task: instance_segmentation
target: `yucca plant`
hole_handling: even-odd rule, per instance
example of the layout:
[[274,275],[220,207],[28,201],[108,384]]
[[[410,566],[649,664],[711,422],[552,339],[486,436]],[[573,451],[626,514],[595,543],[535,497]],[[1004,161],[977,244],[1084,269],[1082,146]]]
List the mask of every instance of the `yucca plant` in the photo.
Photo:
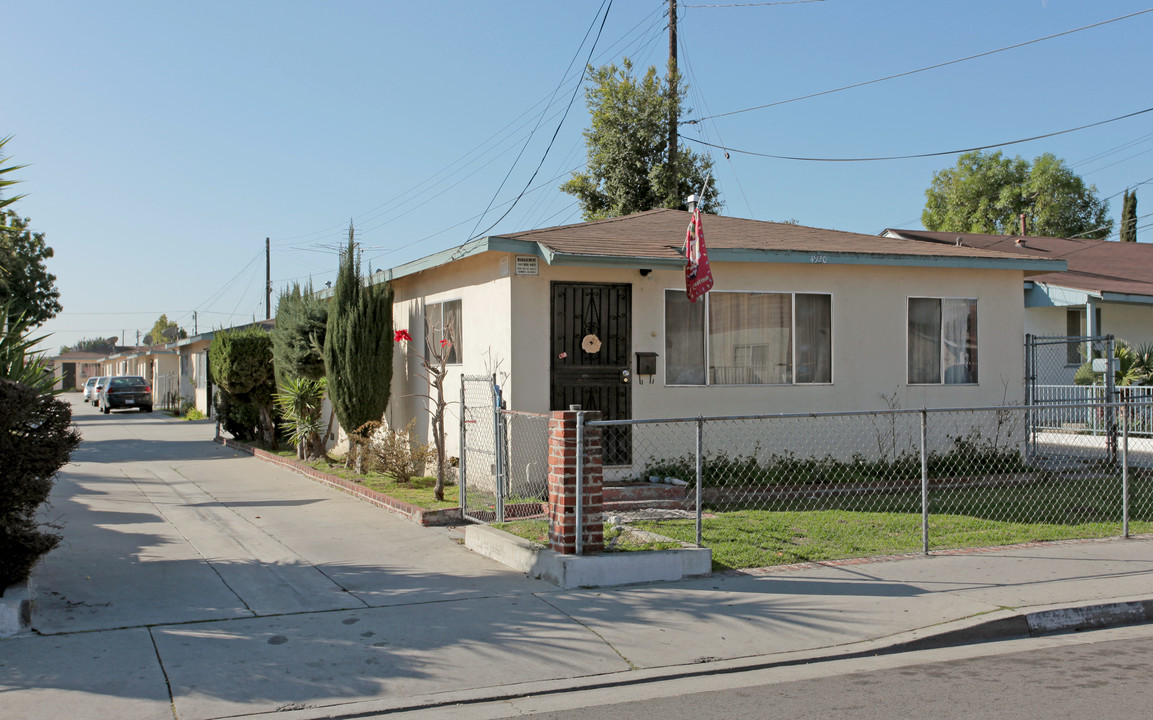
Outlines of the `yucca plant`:
[[298,460],[313,460],[324,456],[325,452],[324,444],[321,434],[324,429],[322,411],[326,388],[326,380],[322,378],[315,380],[297,377],[286,380],[275,395],[275,402],[288,426],[290,442],[296,446]]
[[[0,328],[0,378],[10,380],[26,385],[43,394],[60,394],[54,387],[57,379],[43,355],[34,353],[32,349],[49,336],[32,336],[32,326],[27,322],[25,314],[21,313],[5,327]],[[9,310],[12,304],[11,300],[0,303],[0,318],[9,317]]]

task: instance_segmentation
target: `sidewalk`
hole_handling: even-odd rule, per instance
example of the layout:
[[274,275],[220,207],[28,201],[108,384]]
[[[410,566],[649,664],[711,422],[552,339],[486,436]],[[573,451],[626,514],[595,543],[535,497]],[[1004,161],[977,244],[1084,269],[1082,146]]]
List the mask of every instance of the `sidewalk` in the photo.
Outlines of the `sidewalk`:
[[[54,496],[54,513],[66,520],[67,543],[47,557],[34,576],[33,635],[0,640],[0,718],[207,718],[275,713],[277,718],[333,717],[749,667],[877,652],[947,634],[947,643],[1070,628],[1086,619],[1113,623],[1147,620],[1153,607],[1153,538],[1034,545],[956,554],[813,566],[616,588],[564,590],[523,576],[460,546],[459,531],[419,527],[329,488],[210,443],[212,427],[113,415],[105,422],[77,411],[86,440]],[[1088,607],[1088,613],[1043,610]]]

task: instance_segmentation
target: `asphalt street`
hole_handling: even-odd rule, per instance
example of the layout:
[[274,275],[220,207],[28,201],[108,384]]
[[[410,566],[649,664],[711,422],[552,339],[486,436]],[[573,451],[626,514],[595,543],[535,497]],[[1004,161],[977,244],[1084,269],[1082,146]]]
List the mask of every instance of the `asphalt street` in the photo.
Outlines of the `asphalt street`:
[[1051,627],[1105,617],[1148,617],[1153,606],[1153,538],[1046,544],[882,562],[841,563],[612,588],[563,589],[525,576],[463,547],[458,530],[421,527],[335,489],[211,442],[215,426],[131,411],[103,415],[76,400],[75,417],[84,439],[56,486],[45,518],[62,525],[65,541],[34,570],[32,632],[0,640],[0,719],[125,718],[196,720],[273,715],[279,720],[368,716],[388,712],[435,712],[465,706],[473,718],[484,708],[530,712],[573,709],[532,705],[529,699],[573,697],[588,705],[630,702],[634,697],[610,693],[660,688],[666,698],[717,678],[754,677],[745,673],[845,662],[949,633],[960,642],[986,635],[989,627],[1027,635],[1038,617]]

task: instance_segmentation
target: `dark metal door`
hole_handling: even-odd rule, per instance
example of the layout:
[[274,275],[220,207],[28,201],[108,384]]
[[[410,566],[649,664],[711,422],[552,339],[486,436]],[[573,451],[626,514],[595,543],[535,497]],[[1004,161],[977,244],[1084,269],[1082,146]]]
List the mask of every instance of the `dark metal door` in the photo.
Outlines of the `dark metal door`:
[[[567,409],[570,405],[579,404],[583,410],[598,410],[606,420],[631,419],[631,388],[630,349],[631,327],[631,284],[564,283],[554,282],[552,286],[551,359],[550,407],[554,410]],[[603,439],[604,465],[618,465],[631,463],[631,434],[627,426],[605,428]]]
[[76,363],[63,363],[62,368],[62,388],[66,390],[73,390],[76,386]]

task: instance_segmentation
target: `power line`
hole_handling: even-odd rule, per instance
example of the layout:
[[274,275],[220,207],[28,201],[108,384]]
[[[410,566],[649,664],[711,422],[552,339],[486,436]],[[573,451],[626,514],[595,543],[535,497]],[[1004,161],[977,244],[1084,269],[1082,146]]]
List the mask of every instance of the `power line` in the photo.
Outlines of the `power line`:
[[[369,210],[354,216],[355,221],[368,223],[379,217],[378,211],[382,212],[394,207],[406,197],[415,197],[426,193],[478,160],[465,161],[496,140],[497,145],[505,142],[529,125],[527,121],[518,125],[518,121],[531,113],[550,98],[541,99],[493,134],[451,163],[398,196],[393,196]],[[651,43],[654,28],[663,24],[664,7],[662,3],[632,26],[594,58],[598,63],[608,54],[617,52],[618,48],[644,42],[646,46]],[[314,238],[321,241],[325,236],[340,237],[348,225],[343,222],[317,231],[273,239],[274,244]],[[399,216],[391,215],[384,221],[361,232],[368,233],[393,221]],[[562,80],[564,87],[576,80],[579,88],[578,76],[583,79],[584,66],[580,75],[575,74]],[[470,177],[510,150],[505,150],[466,177]],[[481,158],[490,151],[486,150],[480,153]],[[463,179],[445,189],[459,185]],[[555,89],[549,98],[556,94]],[[438,197],[443,191],[433,196]]]
[[724,8],[747,7],[777,6],[781,5],[804,4],[819,2],[823,2],[826,0],[780,0],[775,2],[742,3],[736,4],[693,5],[683,5],[680,7],[691,8]]
[[696,124],[707,119],[723,117],[777,106],[831,94],[916,74],[1023,47],[1033,44],[1127,19],[1153,11],[1153,7],[1119,17],[993,50],[920,68],[875,79],[852,84],[825,91],[810,94],[779,101],[691,120],[686,120],[682,124]]
[[[479,235],[482,236],[491,230],[504,219],[524,195],[539,172],[553,145],[579,91],[588,65],[587,60],[581,72],[580,79],[570,99],[564,115],[558,124],[540,162],[518,196],[513,200],[512,204],[500,218]],[[588,59],[591,60],[602,33],[612,6],[612,0],[607,0],[607,7],[602,4],[605,9],[600,27],[589,51]],[[475,234],[470,240],[479,237]]]
[[1065,130],[1034,136],[1027,138],[966,148],[935,152],[903,155],[847,158],[829,158],[779,155],[743,150],[707,142],[696,138],[685,137],[685,139],[702,145],[753,156],[784,160],[815,162],[866,162],[926,158],[971,152],[1024,143],[1074,132],[1130,118],[1153,111],[1153,106],[1139,111]]
[[[544,120],[545,112],[542,111],[535,126],[526,139],[520,151],[515,159],[490,200],[485,210],[478,219],[470,235],[474,235],[477,228],[496,200],[504,186],[535,134]],[[605,8],[605,3],[609,2],[611,8],[611,0],[603,0],[601,5],[589,26],[584,37],[570,60],[568,65],[562,76],[562,80],[553,91],[553,93],[549,100],[547,107],[551,107],[552,102],[561,88],[565,84],[567,76],[573,65],[576,61],[582,47],[583,47],[596,24],[596,20]],[[548,151],[552,146],[551,141],[545,153],[546,158]],[[604,12],[604,21],[607,21],[608,13]],[[595,47],[595,43],[589,54],[591,60],[591,54]],[[578,80],[577,89],[579,91],[580,82]],[[583,70],[580,77],[583,81]],[[543,156],[541,162],[545,162]],[[603,30],[603,20],[601,26]],[[567,118],[567,108],[565,115]],[[571,108],[571,99],[569,105]],[[559,125],[557,130],[559,133]],[[563,125],[563,118],[561,122]]]

